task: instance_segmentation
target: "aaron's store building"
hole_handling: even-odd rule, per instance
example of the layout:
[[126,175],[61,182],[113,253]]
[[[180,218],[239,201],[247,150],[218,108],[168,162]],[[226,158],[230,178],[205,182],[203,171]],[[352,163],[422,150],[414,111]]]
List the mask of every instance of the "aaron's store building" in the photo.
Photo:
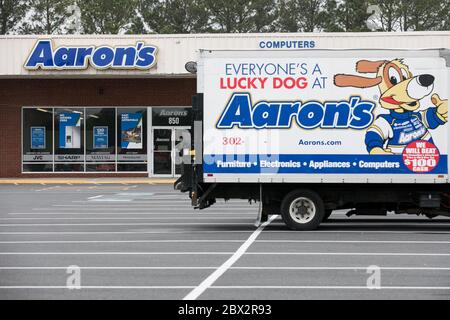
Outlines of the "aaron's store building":
[[180,168],[176,164],[175,145],[181,130],[190,130],[191,99],[197,89],[195,75],[185,71],[185,62],[196,60],[196,52],[201,49],[301,50],[360,48],[407,49],[430,48],[450,48],[450,32],[417,32],[413,33],[265,34],[240,34],[106,36],[0,36],[0,178],[32,176],[177,176]]

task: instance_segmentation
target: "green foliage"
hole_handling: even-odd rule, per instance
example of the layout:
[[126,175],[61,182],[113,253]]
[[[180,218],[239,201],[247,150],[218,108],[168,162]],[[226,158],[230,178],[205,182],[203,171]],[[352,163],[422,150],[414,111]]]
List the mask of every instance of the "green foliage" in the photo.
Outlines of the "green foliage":
[[206,31],[209,18],[209,14],[205,5],[205,0],[168,0],[164,1],[152,0],[137,0],[137,15],[133,21],[131,29],[135,32],[141,31],[155,33],[198,33]]
[[281,0],[279,8],[279,19],[277,24],[279,27],[280,31],[291,32],[308,32],[321,31],[323,21],[327,18],[324,10],[325,0]]
[[137,0],[78,0],[76,2],[81,11],[81,23],[84,34],[117,34],[125,31],[130,27],[131,21],[136,14],[135,8],[137,4]]
[[[138,34],[151,33],[166,34],[218,32],[228,33],[265,32],[346,32],[377,31],[419,31],[450,30],[450,0],[249,0],[87,0],[0,0],[0,34],[14,33],[35,34],[60,34],[78,32],[88,34],[108,34],[129,33]],[[81,15],[73,16],[74,4]]]
[[21,29],[24,34],[44,34],[65,33],[66,30],[65,25],[66,20],[71,13],[67,10],[70,5],[73,4],[73,0],[29,0],[29,6],[31,14],[28,22],[24,23]]
[[16,29],[19,23],[24,17],[27,11],[28,7],[28,1],[14,0],[0,0],[0,34],[5,34],[13,32],[15,27]]

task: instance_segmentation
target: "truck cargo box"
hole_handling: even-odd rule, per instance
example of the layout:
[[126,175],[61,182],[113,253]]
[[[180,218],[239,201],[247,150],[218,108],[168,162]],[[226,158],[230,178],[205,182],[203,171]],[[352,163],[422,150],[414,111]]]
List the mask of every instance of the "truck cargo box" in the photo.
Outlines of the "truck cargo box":
[[450,51],[442,49],[414,50],[378,50],[228,51],[200,50],[198,62],[198,91],[203,109],[202,148],[197,148],[196,157],[202,157],[203,183],[283,183],[448,183],[449,127],[447,123],[450,65]]

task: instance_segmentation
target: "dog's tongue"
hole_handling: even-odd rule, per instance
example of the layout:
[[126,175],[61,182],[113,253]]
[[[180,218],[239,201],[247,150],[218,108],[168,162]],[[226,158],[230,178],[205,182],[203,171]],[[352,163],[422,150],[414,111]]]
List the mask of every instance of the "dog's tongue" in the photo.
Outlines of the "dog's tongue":
[[382,97],[381,100],[388,103],[396,105],[401,105],[403,102],[396,101],[393,97]]

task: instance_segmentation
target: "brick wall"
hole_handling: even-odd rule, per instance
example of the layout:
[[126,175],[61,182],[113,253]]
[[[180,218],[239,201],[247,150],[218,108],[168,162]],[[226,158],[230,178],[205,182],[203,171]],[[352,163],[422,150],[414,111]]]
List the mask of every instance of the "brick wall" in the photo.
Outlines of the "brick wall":
[[[196,87],[195,79],[182,78],[174,79],[155,79],[150,79],[13,79],[0,79],[0,178],[27,176],[48,176],[50,175],[21,174],[21,106],[189,106]],[[87,174],[92,177],[105,176],[147,176],[144,174],[116,173],[118,174]],[[72,177],[79,176],[86,176],[86,174],[58,174],[59,177],[68,176]]]

